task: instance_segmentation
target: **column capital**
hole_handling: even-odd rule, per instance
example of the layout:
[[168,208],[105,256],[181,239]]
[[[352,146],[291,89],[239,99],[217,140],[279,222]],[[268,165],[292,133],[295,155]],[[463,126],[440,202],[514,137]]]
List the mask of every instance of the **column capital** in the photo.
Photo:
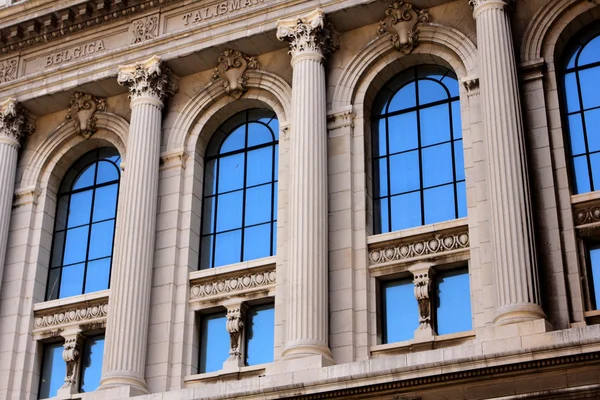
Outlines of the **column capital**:
[[332,24],[326,20],[325,13],[319,8],[309,13],[296,18],[277,21],[277,38],[282,41],[288,41],[290,45],[290,53],[293,58],[300,55],[310,53],[316,54],[324,57],[331,53],[339,48],[339,44],[337,34],[333,28]]
[[36,127],[28,121],[29,117],[28,111],[19,104],[14,98],[10,98],[1,103],[0,104],[0,140],[5,139],[16,142],[16,146],[19,146],[26,134],[32,132]]
[[482,11],[488,8],[498,8],[503,9],[511,5],[518,0],[468,0],[471,6],[474,11],[474,17],[477,18],[478,14]]
[[164,65],[160,57],[154,56],[146,60],[128,65],[118,66],[118,76],[117,80],[119,84],[128,88],[130,92],[131,99],[134,100],[138,98],[147,97],[153,98],[162,102],[168,97],[173,95],[178,89],[176,85],[173,81],[172,73],[170,69]]

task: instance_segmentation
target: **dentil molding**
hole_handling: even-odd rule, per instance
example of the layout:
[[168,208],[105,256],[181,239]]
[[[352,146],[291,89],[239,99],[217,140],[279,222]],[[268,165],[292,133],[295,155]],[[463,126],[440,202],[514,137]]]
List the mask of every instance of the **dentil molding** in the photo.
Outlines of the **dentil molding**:
[[117,80],[119,84],[128,88],[132,99],[143,97],[151,97],[162,101],[174,94],[178,89],[173,80],[171,69],[164,65],[160,57],[154,56],[144,61],[124,66],[119,66],[118,76]]
[[326,56],[339,48],[338,34],[334,29],[332,24],[326,20],[324,11],[319,8],[303,16],[292,19],[281,20],[277,22],[277,31],[276,35],[279,40],[289,42],[290,49],[289,53],[294,57],[303,53],[315,53]]
[[214,68],[213,80],[222,80],[222,85],[225,90],[225,93],[235,99],[239,99],[247,90],[247,79],[248,81],[247,71],[258,69],[258,62],[254,57],[250,57],[239,51],[231,49],[225,49],[218,59],[218,66]]
[[431,21],[431,17],[426,10],[419,9],[410,4],[403,1],[396,0],[389,5],[385,12],[386,18],[380,22],[378,30],[378,35],[390,34],[390,39],[396,49],[405,54],[410,54],[418,44],[418,37],[419,33],[418,26],[421,23],[426,23]]
[[69,110],[65,118],[68,121],[72,121],[78,133],[87,139],[96,132],[96,121],[97,123],[96,111],[106,111],[106,100],[86,93],[79,92],[75,92],[71,98]]

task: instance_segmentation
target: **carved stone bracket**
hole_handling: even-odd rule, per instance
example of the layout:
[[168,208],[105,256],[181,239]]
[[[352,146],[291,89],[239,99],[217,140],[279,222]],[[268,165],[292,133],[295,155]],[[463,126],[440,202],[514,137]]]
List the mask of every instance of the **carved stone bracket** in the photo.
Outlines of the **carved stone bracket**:
[[83,340],[80,329],[74,329],[74,330],[63,332],[62,336],[64,337],[63,351],[62,356],[66,364],[66,374],[63,385],[59,391],[60,394],[66,393],[67,394],[72,394],[77,392],[78,390],[79,373],[80,369],[79,367]]
[[0,61],[0,83],[4,83],[9,82],[17,78],[17,74],[18,58],[12,58]]
[[325,14],[322,9],[317,9],[312,12],[300,17],[293,19],[281,20],[277,22],[277,39],[289,42],[290,48],[289,53],[294,57],[303,53],[315,53],[326,56],[339,48],[338,34],[334,29],[332,24],[326,20]]
[[79,134],[86,138],[88,138],[96,132],[96,124],[97,120],[96,115],[97,111],[106,111],[106,100],[92,95],[80,92],[75,92],[71,98],[69,111],[65,118],[67,120],[73,122]]
[[469,76],[462,79],[461,82],[467,91],[467,94],[471,96],[479,93],[479,79],[480,78],[476,77]]
[[26,134],[33,132],[35,129],[35,125],[29,121],[29,115],[27,110],[18,104],[17,99],[9,99],[0,104],[0,138],[5,137],[20,143]]
[[119,84],[128,88],[132,99],[143,97],[152,97],[162,101],[176,93],[178,89],[173,80],[171,70],[163,64],[161,58],[156,55],[144,61],[124,66],[119,66],[118,78],[117,79]]
[[159,20],[158,15],[152,15],[147,17],[136,20],[132,23],[131,27],[132,43],[134,44],[139,43],[156,38],[158,36]]
[[405,54],[410,54],[418,44],[418,37],[419,33],[418,26],[421,23],[426,23],[431,21],[431,17],[426,10],[419,9],[408,3],[399,0],[395,0],[386,10],[385,14],[386,16],[384,20],[379,23],[378,34],[382,35],[387,33],[391,34],[390,39],[396,49]]
[[[416,298],[418,302],[419,312],[419,326],[416,331],[424,331],[426,336],[430,336],[433,334],[431,294],[432,275],[434,272],[431,263],[419,263],[409,268],[409,271],[413,274],[414,292]],[[422,332],[417,332],[416,336],[418,336]]]
[[226,328],[230,336],[230,351],[228,360],[227,360],[230,365],[236,367],[240,367],[244,365],[243,355],[244,349],[243,350],[244,339],[243,341],[246,307],[243,303],[228,308],[227,313],[227,319]]
[[214,69],[213,80],[221,80],[226,93],[235,99],[239,99],[247,90],[247,70],[258,69],[258,62],[254,57],[250,57],[236,50],[226,49],[218,59],[218,66]]

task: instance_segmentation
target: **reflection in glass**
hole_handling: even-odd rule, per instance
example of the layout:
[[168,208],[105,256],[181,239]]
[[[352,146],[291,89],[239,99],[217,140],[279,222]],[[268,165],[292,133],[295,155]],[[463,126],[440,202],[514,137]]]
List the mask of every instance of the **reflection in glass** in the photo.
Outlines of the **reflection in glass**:
[[274,357],[274,304],[268,304],[250,308],[247,313],[246,334],[246,358],[245,362],[247,366],[262,364],[272,362]]
[[63,349],[62,343],[43,344],[43,351],[42,366],[40,380],[40,387],[38,397],[40,399],[45,399],[55,397],[59,388],[63,385],[66,374],[66,364],[62,357]]
[[229,335],[226,329],[226,313],[223,312],[214,314],[201,316],[200,321],[200,355],[199,360],[198,373],[214,372],[222,369],[224,361],[228,358],[230,345]]
[[469,275],[467,268],[462,268],[436,274],[437,311],[436,315],[437,325],[437,334],[440,335],[472,330],[472,322],[470,292]]
[[383,233],[467,216],[463,146],[458,83],[454,74],[447,69],[439,66],[420,66],[401,73],[387,83],[374,102],[373,145],[374,233]]
[[253,109],[236,114],[224,123],[212,137],[207,147],[204,186],[200,264],[200,269],[211,268],[273,255],[275,251],[277,211],[278,125],[277,118],[272,111],[261,109]]
[[566,109],[565,124],[568,128],[571,160],[571,169],[573,181],[573,191],[577,194],[593,191],[600,189],[600,93],[597,86],[600,81],[600,34],[587,41],[587,42],[575,47],[573,53],[565,64],[567,65],[563,78],[564,102],[564,108]]
[[412,339],[419,324],[418,307],[417,301],[414,294],[414,285],[411,279],[406,279],[382,283],[381,293],[383,317],[383,344],[408,340]]
[[101,377],[103,360],[104,346],[104,335],[98,335],[86,338],[83,347],[81,358],[80,392],[90,392],[94,391],[99,387]]
[[92,151],[80,158],[66,173],[59,190],[51,258],[51,268],[49,272],[46,299],[50,300],[108,289],[112,255],[120,173],[119,167],[120,157],[116,150],[111,148],[101,148]]

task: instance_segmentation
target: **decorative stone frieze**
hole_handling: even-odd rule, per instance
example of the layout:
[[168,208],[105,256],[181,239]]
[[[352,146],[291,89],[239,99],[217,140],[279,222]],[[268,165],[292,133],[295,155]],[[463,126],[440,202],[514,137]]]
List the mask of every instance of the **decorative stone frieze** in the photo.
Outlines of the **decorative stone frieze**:
[[436,234],[431,236],[410,241],[402,241],[390,246],[380,247],[370,249],[369,254],[369,264],[373,266],[383,264],[390,262],[406,262],[418,257],[427,256],[442,256],[446,253],[469,248],[469,234],[465,226],[465,230],[451,233]]
[[0,83],[4,83],[9,82],[17,78],[17,74],[18,58],[12,58],[0,61]]
[[230,336],[230,349],[228,363],[232,364],[237,367],[240,367],[244,365],[243,360],[243,338],[246,306],[243,303],[227,309],[227,317],[226,328]]
[[231,49],[225,49],[218,59],[218,66],[214,68],[213,80],[221,80],[226,94],[238,100],[247,90],[247,70],[258,69],[258,62],[254,57],[250,57],[239,51]]
[[574,216],[575,226],[585,225],[590,224],[600,223],[600,200],[594,200],[596,201],[587,202],[582,204],[578,204],[574,206]]
[[192,281],[190,291],[190,301],[199,301],[214,300],[217,298],[222,298],[239,295],[250,292],[260,290],[268,290],[276,285],[276,272],[274,267],[250,273],[242,272],[238,274],[220,278],[207,278],[200,280]]
[[108,314],[108,296],[95,301],[78,303],[66,306],[61,306],[47,310],[35,311],[34,328],[34,332],[39,332],[51,330],[58,330],[65,329],[70,326],[96,323],[105,321]]
[[378,30],[378,35],[390,34],[390,39],[396,49],[405,54],[410,54],[418,44],[418,37],[419,33],[418,26],[421,23],[426,23],[431,21],[431,17],[427,11],[415,7],[411,4],[400,0],[396,0],[389,5],[385,12],[386,18],[380,22]]
[[134,44],[139,43],[156,38],[158,36],[159,20],[158,15],[153,15],[133,21],[131,27],[132,43]]
[[141,97],[152,97],[162,101],[168,97],[173,95],[178,89],[173,80],[171,70],[163,64],[161,58],[155,55],[147,60],[130,65],[120,66],[117,79],[118,83],[128,88],[130,92],[130,98],[135,99]]
[[277,39],[289,42],[290,48],[289,52],[293,58],[302,53],[316,53],[325,56],[339,48],[338,35],[326,18],[322,9],[317,9],[312,12],[296,19],[281,20],[277,22]]
[[97,120],[96,115],[97,111],[106,111],[106,100],[86,93],[79,92],[75,92],[71,98],[69,111],[65,118],[68,121],[72,121],[78,132],[81,135],[85,138],[88,138],[96,132],[96,124]]

